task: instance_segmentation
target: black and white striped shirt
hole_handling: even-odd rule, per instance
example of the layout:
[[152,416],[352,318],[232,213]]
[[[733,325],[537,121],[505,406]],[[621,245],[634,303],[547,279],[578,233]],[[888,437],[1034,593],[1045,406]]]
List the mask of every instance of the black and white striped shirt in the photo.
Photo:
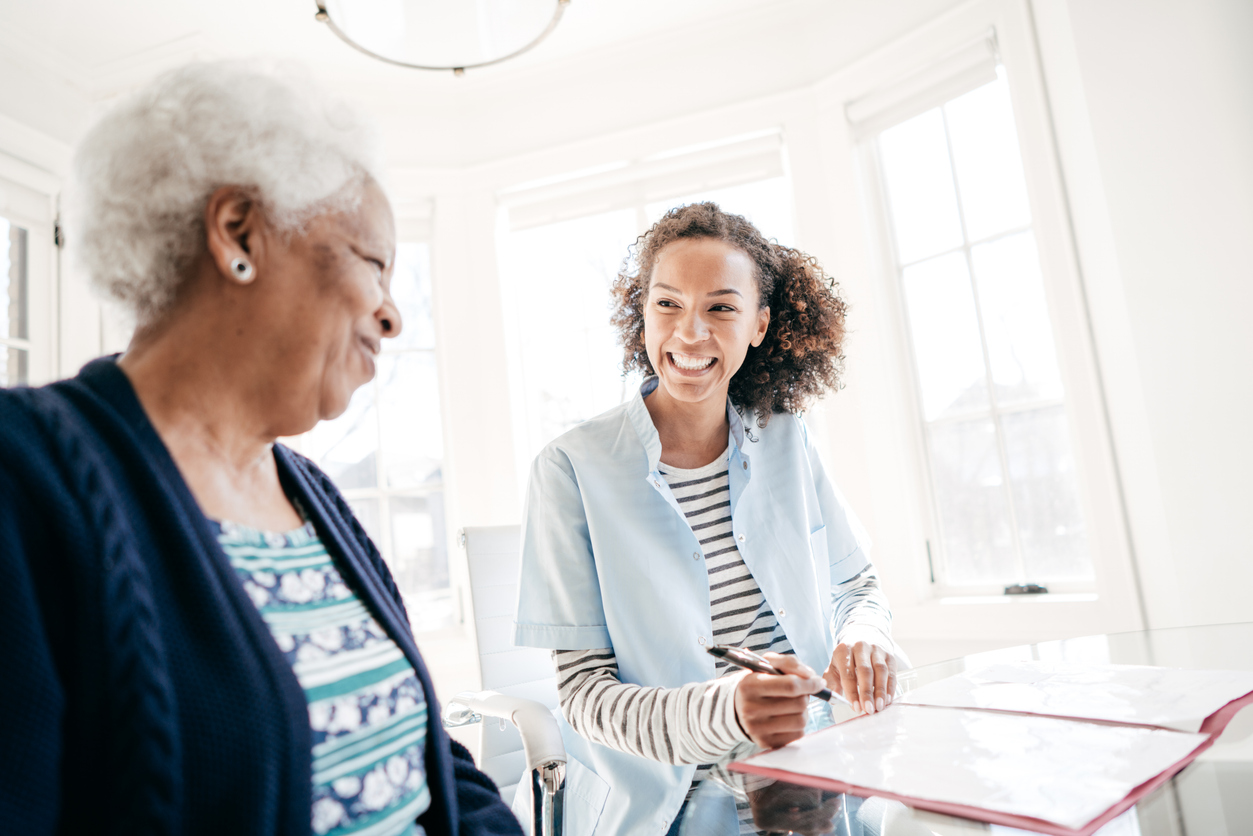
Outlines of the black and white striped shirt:
[[[791,652],[792,648],[734,542],[732,530],[729,484],[727,466],[729,450],[706,467],[686,470],[663,465],[661,471],[690,526],[699,539],[709,577],[713,643],[748,647],[755,651]],[[730,663],[718,659],[715,672],[720,676],[727,672]]]
[[[734,690],[743,673],[720,659],[716,664],[717,679],[671,688],[650,687],[621,683],[613,648],[554,651],[561,708],[568,722],[583,737],[614,749],[672,764],[710,764],[748,740],[735,715]],[[736,547],[732,532],[727,464],[729,450],[705,467],[685,470],[662,464],[662,473],[701,546],[709,578],[714,643],[749,647],[758,652],[792,653],[791,645]],[[873,629],[882,644],[890,633],[890,614],[872,569],[866,571],[834,591],[836,619],[841,635],[846,629]],[[698,782],[706,769],[697,772]]]

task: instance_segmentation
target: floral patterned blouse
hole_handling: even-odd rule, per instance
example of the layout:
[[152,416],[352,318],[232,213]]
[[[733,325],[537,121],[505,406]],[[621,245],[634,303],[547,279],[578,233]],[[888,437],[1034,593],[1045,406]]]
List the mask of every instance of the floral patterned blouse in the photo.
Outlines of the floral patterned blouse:
[[410,663],[342,577],[310,522],[286,533],[265,532],[221,521],[217,539],[305,691],[312,733],[312,831],[320,836],[424,836],[415,819],[430,806],[423,754],[428,728],[428,710],[423,691]]

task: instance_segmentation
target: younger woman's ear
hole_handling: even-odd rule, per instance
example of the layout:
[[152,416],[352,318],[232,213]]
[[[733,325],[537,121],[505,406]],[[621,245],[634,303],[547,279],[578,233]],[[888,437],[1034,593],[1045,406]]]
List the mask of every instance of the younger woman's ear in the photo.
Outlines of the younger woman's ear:
[[770,318],[770,310],[768,306],[759,310],[758,327],[751,342],[752,347],[759,347],[763,341],[768,329]]

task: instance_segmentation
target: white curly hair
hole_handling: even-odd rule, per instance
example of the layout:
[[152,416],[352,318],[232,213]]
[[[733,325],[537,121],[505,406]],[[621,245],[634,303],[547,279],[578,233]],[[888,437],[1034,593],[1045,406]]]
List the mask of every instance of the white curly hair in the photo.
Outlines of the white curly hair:
[[76,151],[67,203],[67,243],[97,288],[127,306],[140,326],[154,322],[170,307],[191,263],[205,248],[203,213],[210,194],[222,186],[238,186],[255,194],[269,223],[286,233],[298,232],[305,221],[324,212],[351,207],[360,197],[360,185],[370,178],[382,183],[382,157],[377,131],[343,103],[331,100],[308,76],[292,66],[265,67],[245,62],[194,63],[168,72],[109,110],[83,138]]

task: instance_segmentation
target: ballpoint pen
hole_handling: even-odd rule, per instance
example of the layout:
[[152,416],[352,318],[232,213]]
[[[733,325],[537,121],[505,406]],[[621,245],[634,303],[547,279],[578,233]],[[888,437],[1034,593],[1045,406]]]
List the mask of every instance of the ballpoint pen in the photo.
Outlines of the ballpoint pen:
[[[754,672],[767,674],[782,675],[768,660],[748,649],[727,645],[714,645],[707,647],[707,653],[737,666]],[[838,703],[852,708],[852,704],[841,695],[825,688],[820,691],[810,695],[830,703]]]

